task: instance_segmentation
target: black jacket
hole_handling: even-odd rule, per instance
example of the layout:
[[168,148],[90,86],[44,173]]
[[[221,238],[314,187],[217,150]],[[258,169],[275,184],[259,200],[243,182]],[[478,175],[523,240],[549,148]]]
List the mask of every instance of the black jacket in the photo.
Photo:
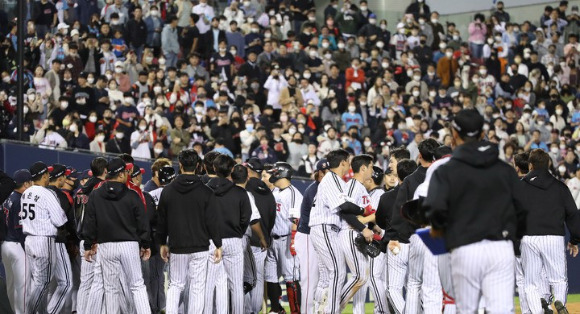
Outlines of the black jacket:
[[521,200],[521,184],[514,169],[509,165],[498,158],[499,151],[497,145],[483,141],[461,145],[456,148],[451,159],[434,172],[429,185],[428,194],[423,203],[425,209],[434,229],[443,230],[446,246],[448,250],[485,240],[514,240],[524,231],[525,221],[525,214]]
[[376,213],[375,212],[376,222],[379,227],[384,230],[390,229],[392,216],[393,208],[398,192],[400,188],[400,185],[398,185],[391,190],[386,192],[381,196]]
[[68,219],[66,224],[58,228],[57,235],[55,239],[56,243],[66,243],[68,238],[75,238],[76,236],[74,221],[74,214],[72,204],[72,199],[60,189],[54,186],[50,185],[46,187],[56,193],[56,195],[61,205],[61,207],[65,213]]
[[217,211],[221,214],[221,219],[219,219],[222,238],[242,238],[249,224],[251,216],[251,204],[246,190],[240,187],[235,185],[229,179],[217,177],[211,179],[207,185],[213,190],[215,197],[215,205],[212,205],[212,210]]
[[405,202],[412,200],[416,189],[425,180],[427,168],[420,166],[413,173],[405,178],[399,188],[396,199],[393,206],[391,224],[391,228],[387,229],[387,234],[390,239],[398,241],[402,243],[409,243],[409,238],[419,226],[414,224],[402,217],[401,212],[401,208]]
[[526,196],[522,201],[527,212],[526,223],[526,230],[525,235],[536,236],[550,235],[565,236],[565,229],[564,225],[565,223],[571,234],[571,242],[576,243],[580,240],[580,216],[574,200],[567,186],[562,182],[553,177],[547,170],[533,170],[522,179],[523,183],[523,191]]
[[144,204],[138,194],[130,191],[124,183],[107,181],[92,191],[87,206],[83,226],[83,235],[85,238],[84,246],[85,250],[89,250],[94,243],[101,243],[131,241],[135,241],[139,242],[142,248],[149,248],[150,242],[150,237],[149,222],[145,213]]
[[215,202],[215,197],[210,189],[202,183],[197,175],[178,175],[175,180],[163,189],[158,206],[158,219],[156,237],[161,244],[168,244],[172,253],[185,254],[208,251],[210,238],[217,247],[221,247],[220,225],[221,211],[217,210]]
[[150,230],[150,241],[151,256],[155,255],[159,253],[159,248],[160,244],[156,237],[157,228],[158,214],[154,199],[148,192],[143,192],[143,196],[145,201],[146,211],[146,218],[148,222]]
[[[271,191],[268,187],[262,180],[255,178],[250,178],[246,185],[246,190],[254,196],[256,205],[260,213],[261,219],[260,221],[263,233],[267,243],[270,243],[270,234],[275,222],[276,214],[276,201]],[[250,239],[251,246],[260,247],[260,242],[258,236],[253,233]]]

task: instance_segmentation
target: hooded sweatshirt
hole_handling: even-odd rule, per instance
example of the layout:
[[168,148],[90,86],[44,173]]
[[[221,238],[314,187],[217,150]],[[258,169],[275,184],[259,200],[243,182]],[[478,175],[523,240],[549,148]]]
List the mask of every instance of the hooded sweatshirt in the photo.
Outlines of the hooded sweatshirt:
[[496,241],[501,240],[513,240],[523,235],[525,223],[525,213],[523,209],[521,184],[514,169],[508,164],[498,159],[499,151],[497,145],[484,141],[463,144],[456,148],[450,160],[435,171],[430,181],[428,192],[423,204],[434,229],[443,231],[447,249],[449,250],[484,240]]
[[532,170],[522,179],[523,183],[523,190],[526,196],[523,203],[527,211],[526,226],[526,230],[525,235],[534,236],[554,235],[559,236],[565,236],[565,224],[571,232],[571,242],[574,244],[580,240],[580,216],[571,193],[565,184],[555,178],[546,170]]
[[[255,202],[261,217],[261,221],[262,231],[267,242],[270,243],[270,236],[276,217],[276,201],[271,191],[263,181],[257,178],[250,178],[246,185],[246,190],[254,196]],[[256,247],[260,247],[260,242],[258,236],[252,233],[252,237],[250,239],[250,244]]]
[[222,239],[229,238],[242,238],[249,224],[251,215],[251,204],[246,190],[236,185],[231,181],[225,178],[215,177],[210,180],[207,185],[213,190],[216,199],[215,206],[212,206],[212,210],[219,211],[221,215],[220,224]]
[[105,243],[114,242],[135,241],[139,242],[142,248],[149,248],[150,242],[150,238],[149,221],[146,215],[143,202],[138,194],[130,191],[126,184],[112,181],[106,181],[92,192],[88,202],[85,214],[83,226],[83,235],[85,239],[84,245],[85,250],[89,250],[94,243]]
[[425,180],[427,168],[420,166],[412,173],[404,179],[398,191],[396,199],[393,208],[391,224],[391,228],[387,229],[386,233],[390,239],[398,241],[402,243],[410,243],[410,238],[411,236],[419,226],[412,223],[401,216],[401,208],[407,201],[412,200],[416,189]]
[[163,189],[158,205],[157,238],[162,245],[168,244],[172,253],[181,254],[190,254],[209,250],[209,240],[211,239],[217,248],[222,246],[220,231],[221,212],[216,210],[215,197],[211,189],[204,185],[197,175],[181,174],[172,182]]

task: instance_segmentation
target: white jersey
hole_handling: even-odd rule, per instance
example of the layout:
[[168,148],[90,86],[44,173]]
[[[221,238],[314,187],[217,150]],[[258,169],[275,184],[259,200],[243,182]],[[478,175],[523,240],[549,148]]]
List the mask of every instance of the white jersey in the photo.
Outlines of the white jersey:
[[377,210],[379,202],[381,197],[385,192],[386,191],[382,188],[376,188],[372,190],[369,193],[371,200],[371,205],[374,210]]
[[309,227],[325,224],[335,225],[337,228],[341,226],[341,220],[338,214],[339,206],[343,204],[347,199],[346,190],[346,184],[343,179],[333,172],[331,171],[324,176],[319,185],[317,193],[310,216]]
[[158,188],[151,191],[149,193],[153,199],[154,201],[155,206],[158,206],[162,191],[163,191],[164,187],[158,187]]
[[[251,209],[251,213],[250,222],[261,219],[261,216],[258,209],[256,205],[254,196],[249,192],[247,192],[250,201]],[[245,236],[251,237],[252,234],[251,227],[249,224],[245,233]]]
[[[347,184],[347,194],[349,201],[363,208],[371,206],[371,198],[368,192],[362,183],[357,180],[353,178]],[[342,220],[341,229],[346,229],[351,227],[346,221]]]
[[21,209],[20,213],[21,223],[23,227],[23,232],[25,235],[42,236],[46,236],[53,237],[57,235],[57,228],[63,225],[67,222],[67,218],[58,198],[55,192],[42,186],[32,186],[24,191],[21,198]]
[[433,163],[427,170],[426,175],[424,182],[419,185],[416,190],[414,194],[414,198],[412,199],[417,199],[420,197],[426,197],[428,193],[429,185],[429,183],[433,174],[438,168],[440,166],[448,162],[451,158],[450,156],[448,157],[442,158],[434,162]]
[[291,234],[292,219],[296,219],[299,218],[300,208],[303,198],[302,194],[293,186],[291,185],[286,188],[278,190],[274,195],[276,202],[276,217],[274,226],[271,233],[277,236],[285,236]]

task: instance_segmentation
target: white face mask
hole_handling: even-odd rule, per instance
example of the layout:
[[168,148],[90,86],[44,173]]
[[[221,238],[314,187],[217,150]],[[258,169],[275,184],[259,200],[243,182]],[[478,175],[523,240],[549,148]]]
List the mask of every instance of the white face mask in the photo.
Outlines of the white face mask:
[[88,79],[87,77],[87,83],[89,84],[93,84],[94,82],[94,78],[93,77],[89,77]]
[[139,128],[140,131],[144,131],[147,127],[146,125],[140,125]]
[[565,174],[566,170],[566,167],[564,166],[560,166],[559,165],[558,170],[560,174]]
[[296,128],[290,128],[288,131],[288,132],[290,135],[294,135],[296,132],[297,131]]
[[376,24],[376,19],[369,19],[369,24],[374,25]]
[[412,94],[414,97],[418,97],[420,94],[420,92],[418,91],[413,91]]
[[69,102],[64,101],[60,103],[62,109],[67,109],[69,104],[67,103]]
[[160,65],[165,65],[166,61],[166,59],[162,58],[161,57],[158,61]]
[[438,19],[434,18],[432,18],[431,21],[433,24],[437,24],[438,23]]
[[385,69],[389,67],[389,63],[388,62],[384,62],[381,64],[383,69]]
[[381,24],[380,27],[382,30],[386,30],[387,29],[387,25],[383,24]]
[[230,50],[230,53],[234,56],[238,55],[237,54],[237,51],[235,50]]
[[487,74],[487,70],[485,69],[480,69],[479,72],[482,76],[485,76]]
[[36,99],[36,94],[29,94],[28,96],[27,94],[29,102],[34,102]]
[[157,10],[152,10],[151,9],[150,14],[155,17],[159,16],[159,11]]
[[556,154],[558,153],[558,147],[551,147],[550,150],[551,153]]
[[124,138],[124,133],[118,132],[120,133],[116,133],[116,138],[120,140]]
[[221,53],[225,53],[226,52],[226,48],[219,48],[219,52]]
[[77,132],[78,130],[78,126],[76,124],[72,124],[71,126],[70,124],[69,130],[72,132]]
[[356,111],[356,107],[354,106],[350,106],[349,105],[348,110],[350,113],[354,113]]
[[339,45],[337,45],[339,49],[344,49],[345,48],[345,44],[341,42],[339,43],[337,44]]
[[435,91],[430,91],[429,94],[430,97],[435,97],[437,94],[437,92]]
[[563,114],[563,110],[561,109],[557,109],[555,111],[557,116],[558,115],[562,115]]
[[413,80],[418,81],[420,81],[421,77],[418,75],[414,75],[413,78]]
[[303,74],[304,78],[309,79],[311,78],[311,74],[309,73],[305,73]]
[[325,48],[325,49],[329,47],[329,43],[327,42],[323,42],[321,46],[323,47],[321,48]]
[[161,148],[155,148],[154,151],[158,156],[159,154],[163,153],[163,149]]
[[445,54],[447,58],[452,58],[453,54],[452,52],[446,52]]
[[105,137],[104,135],[99,135],[95,137],[96,141],[99,142],[103,142]]
[[124,70],[120,67],[115,67],[115,73],[122,73],[123,71]]
[[317,51],[313,50],[312,49],[309,53],[310,57],[315,58],[317,55]]
[[365,147],[369,147],[373,144],[372,143],[371,141],[364,141],[364,143],[363,143]]
[[97,117],[95,116],[90,116],[88,120],[92,123],[98,122],[97,121]]

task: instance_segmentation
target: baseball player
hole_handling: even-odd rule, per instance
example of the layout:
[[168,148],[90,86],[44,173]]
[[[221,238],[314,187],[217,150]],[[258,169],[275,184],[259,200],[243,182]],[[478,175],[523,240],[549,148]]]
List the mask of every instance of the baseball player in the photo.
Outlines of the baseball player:
[[432,226],[431,231],[432,236],[443,236],[447,250],[451,252],[452,276],[456,305],[458,313],[474,313],[478,310],[480,298],[484,299],[487,313],[514,313],[514,275],[515,259],[512,241],[518,233],[518,223],[525,219],[521,205],[520,183],[513,168],[498,158],[499,153],[497,145],[481,140],[484,120],[476,110],[463,110],[456,114],[451,124],[453,137],[456,147],[451,159],[434,172],[429,185],[427,196],[423,202]]
[[[350,170],[349,155],[347,151],[340,149],[329,152],[327,158],[330,170],[323,178],[319,185],[314,207],[311,212],[309,226],[311,230],[311,236],[316,253],[323,263],[328,276],[329,283],[327,299],[319,306],[324,313],[337,313],[340,309],[341,289],[347,273],[344,268],[345,260],[339,246],[338,235],[340,231],[341,219],[347,219],[356,224],[351,217],[342,216],[341,206],[347,206],[347,188],[345,183],[341,178]],[[373,232],[367,228],[360,230],[368,241],[372,240]],[[355,215],[354,220],[358,221]]]
[[[69,298],[72,288],[73,283],[71,262],[67,250],[67,244],[68,238],[76,239],[74,224],[74,216],[72,210],[72,198],[61,190],[70,171],[63,164],[53,164],[49,176],[49,182],[48,189],[53,191],[59,200],[62,209],[68,218],[68,222],[63,226],[58,228],[58,232],[55,241],[55,270],[53,276],[53,283],[56,283],[56,289],[63,291],[64,298],[57,304],[58,312],[64,307],[65,301]],[[76,256],[76,251],[74,255]]]
[[[89,200],[89,196],[94,189],[101,185],[106,178],[106,170],[108,162],[104,157],[97,157],[91,161],[91,167],[92,176],[88,180],[77,192],[74,197],[74,201],[75,221],[77,233],[81,241],[79,247],[79,254],[84,257],[84,236],[82,233],[85,210]],[[94,272],[95,260],[99,258],[95,255],[91,264],[81,257],[81,266],[80,283],[77,295],[77,313],[88,313],[87,305],[89,301],[89,296],[94,279]],[[102,277],[96,279],[102,284]],[[97,313],[100,313],[100,305]]]
[[119,285],[119,276],[126,276],[128,284],[131,288],[135,309],[138,314],[150,313],[146,288],[143,281],[140,258],[147,260],[150,256],[150,236],[149,226],[142,199],[135,193],[130,192],[127,183],[132,164],[127,164],[120,158],[113,158],[107,165],[107,181],[98,189],[94,190],[87,205],[83,228],[85,256],[86,261],[92,261],[92,257],[98,252],[101,266],[105,293],[105,307],[107,313],[120,313],[119,293],[121,289]]
[[[159,254],[152,254],[151,258],[148,262],[150,271],[150,303],[151,301],[153,311],[164,310],[166,306],[165,283],[164,285],[165,280],[164,269],[166,264]],[[158,205],[160,196],[165,186],[172,182],[175,177],[175,170],[170,164],[162,167],[158,170],[158,177],[159,187],[149,192],[154,202],[155,206],[154,210]],[[154,220],[155,213],[151,216]],[[155,228],[151,230],[155,233]],[[154,251],[158,251],[155,247]]]
[[[272,192],[268,187],[261,179],[264,168],[259,159],[255,158],[250,158],[246,163],[249,179],[245,186],[246,190],[252,194],[261,217],[260,224],[262,228],[262,233],[268,245],[271,241],[270,236],[276,217],[276,201]],[[261,310],[264,297],[264,279],[265,263],[267,251],[262,249],[262,245],[257,235],[253,234],[250,239],[251,250],[253,255],[256,268],[256,282],[254,288],[246,295],[245,308],[245,313],[257,313]]]
[[49,313],[56,313],[69,291],[62,289],[57,289],[50,299],[47,306],[47,297],[50,281],[56,269],[57,252],[55,248],[55,238],[57,234],[57,228],[62,226],[67,222],[67,218],[55,193],[45,187],[49,184],[49,172],[53,170],[41,162],[36,162],[29,169],[34,184],[24,191],[21,200],[21,208],[20,215],[23,231],[26,236],[25,242],[26,264],[30,266],[31,286],[27,298],[26,313],[32,314],[45,309]]
[[[251,206],[248,194],[244,189],[235,185],[229,178],[236,161],[226,155],[218,155],[214,161],[214,167],[217,177],[211,179],[208,185],[214,192],[216,203],[212,210],[221,212],[221,218],[219,222],[222,233],[223,259],[218,265],[215,261],[213,252],[209,257],[205,305],[204,313],[213,313],[213,300],[215,283],[219,270],[219,264],[223,263],[231,296],[231,313],[243,313],[244,307],[243,276],[243,251],[242,238],[250,222]],[[217,299],[216,302],[223,304],[225,299]],[[212,244],[210,252],[216,244]]]
[[[390,313],[387,302],[387,285],[386,276],[387,262],[385,253],[381,253],[376,257],[370,259],[370,263],[369,280],[366,285],[355,294],[353,304],[363,304],[363,308],[366,300],[366,291],[370,286],[374,297],[374,313]],[[381,196],[386,192],[382,187],[384,178],[384,174],[381,168],[374,166],[371,178],[365,181],[364,185],[368,192],[370,197],[370,204],[373,209],[377,209]]]
[[213,178],[217,177],[216,172],[214,168],[214,162],[216,158],[220,155],[220,153],[215,151],[211,151],[204,155],[203,162],[203,167],[205,171],[205,175],[201,176],[202,183],[206,184]]
[[272,243],[267,255],[265,280],[267,285],[268,296],[271,303],[271,312],[278,313],[284,311],[279,302],[282,293],[279,283],[279,278],[281,274],[286,284],[286,290],[292,314],[293,313],[300,313],[300,286],[299,265],[294,257],[296,253],[294,249],[294,238],[296,231],[296,222],[300,214],[300,210],[298,206],[302,203],[302,194],[291,184],[291,180],[293,173],[293,169],[288,163],[282,162],[277,162],[268,172],[270,175],[269,181],[279,189],[274,195],[276,200],[276,219],[271,235],[272,239]]
[[15,172],[13,176],[15,187],[9,197],[3,204],[4,217],[6,220],[0,223],[6,223],[6,235],[1,246],[2,259],[6,273],[6,287],[11,308],[14,313],[19,314],[25,313],[25,283],[26,273],[24,259],[25,261],[24,242],[25,238],[22,229],[21,220],[19,216],[21,208],[21,197],[23,192],[32,185],[32,178],[28,169],[22,169]]
[[[552,176],[549,172],[550,156],[541,149],[534,149],[529,156],[529,172],[523,179],[524,206],[527,210],[525,234],[521,241],[521,258],[523,269],[525,288],[525,295],[531,313],[539,313],[543,312],[541,301],[542,268],[546,269],[548,280],[554,292],[555,306],[559,313],[568,313],[565,308],[568,288],[567,275],[566,248],[573,257],[577,257],[580,238],[580,218],[574,199],[566,185]],[[570,232],[570,241],[565,248],[565,233],[564,223]]]
[[301,205],[300,214],[295,240],[295,248],[301,271],[301,309],[302,313],[313,313],[315,308],[315,296],[318,296],[317,301],[319,302],[323,292],[317,290],[319,278],[319,260],[315,252],[311,239],[309,239],[310,229],[308,225],[310,218],[310,213],[314,204],[317,191],[321,180],[328,171],[328,161],[323,158],[317,162],[314,171],[314,180],[305,191]]
[[156,189],[161,186],[161,185],[159,177],[159,171],[162,167],[167,166],[171,166],[171,160],[170,160],[166,158],[157,158],[151,167],[151,171],[152,177],[149,181],[146,182],[143,188],[144,193],[145,192],[150,192]]
[[401,216],[400,211],[401,206],[407,201],[412,200],[416,189],[424,180],[426,175],[426,171],[433,161],[435,149],[440,145],[433,139],[427,139],[418,144],[419,154],[418,162],[419,166],[415,172],[407,177],[402,183],[397,195],[393,210],[391,228],[387,230],[390,240],[389,245],[389,249],[393,250],[397,246],[400,250],[400,243],[405,243],[409,244],[408,270],[408,276],[406,290],[405,313],[418,313],[420,305],[420,299],[422,299],[424,304],[424,309],[428,311],[435,310],[441,310],[440,304],[443,300],[437,296],[433,297],[427,294],[421,294],[421,286],[422,266],[424,262],[424,246],[418,235],[414,234],[415,230],[420,227],[406,220]]
[[[341,312],[349,301],[366,283],[368,279],[369,269],[369,258],[362,253],[355,247],[354,241],[359,234],[349,224],[347,221],[343,220],[339,236],[341,244],[341,248],[345,258],[346,263],[351,271],[352,277],[348,279],[341,292]],[[351,202],[360,207],[365,209],[365,216],[370,215],[373,210],[370,197],[363,183],[372,177],[373,169],[373,157],[369,155],[363,154],[354,157],[351,162],[351,168],[353,172],[353,176],[347,184],[347,196]],[[365,297],[354,299],[353,312],[359,314],[364,312]],[[363,224],[362,228],[367,228]],[[374,219],[374,216],[369,219]]]
[[180,173],[172,183],[166,186],[160,196],[158,207],[158,220],[156,237],[161,244],[160,250],[162,259],[169,262],[169,288],[167,294],[167,302],[166,313],[171,314],[178,313],[180,297],[185,288],[185,284],[189,284],[188,300],[186,302],[189,313],[202,313],[204,308],[207,262],[211,238],[216,248],[212,253],[215,262],[220,262],[222,253],[221,248],[220,225],[221,213],[214,208],[215,197],[210,189],[202,183],[200,179],[195,173],[200,160],[196,152],[192,150],[182,150],[178,156]]

